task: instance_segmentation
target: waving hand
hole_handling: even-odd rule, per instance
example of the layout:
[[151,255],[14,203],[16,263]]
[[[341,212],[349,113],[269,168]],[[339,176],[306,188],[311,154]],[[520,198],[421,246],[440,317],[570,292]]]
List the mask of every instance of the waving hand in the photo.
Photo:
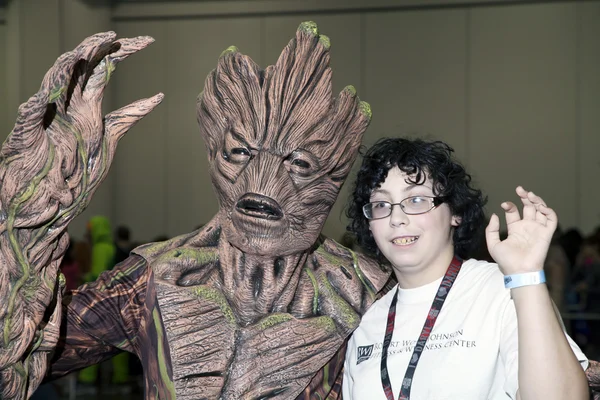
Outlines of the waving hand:
[[73,50],[60,56],[44,77],[40,90],[20,107],[15,127],[0,150],[0,399],[19,399],[28,397],[39,384],[45,373],[48,355],[58,340],[62,284],[58,268],[68,243],[66,229],[69,222],[84,210],[101,181],[106,177],[119,140],[131,126],[151,111],[162,99],[162,94],[130,104],[103,117],[101,108],[104,90],[118,62],[149,45],[154,40],[148,37],[116,40],[113,31],[89,37]]
[[502,271],[506,275],[538,271],[543,269],[544,261],[554,232],[557,226],[557,215],[551,208],[547,207],[543,199],[532,192],[524,190],[520,185],[515,191],[521,199],[523,206],[523,216],[521,217],[518,207],[513,202],[504,202],[501,206],[505,212],[508,233],[508,237],[504,240],[500,240],[499,232],[500,224],[498,216],[493,214],[486,229],[486,237],[488,249],[492,257],[499,265]]

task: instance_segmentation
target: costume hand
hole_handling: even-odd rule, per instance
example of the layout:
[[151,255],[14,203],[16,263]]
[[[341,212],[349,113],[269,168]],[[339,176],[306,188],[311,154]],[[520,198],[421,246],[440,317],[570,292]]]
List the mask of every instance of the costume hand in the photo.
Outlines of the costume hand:
[[538,271],[543,269],[544,261],[554,232],[557,226],[557,215],[551,208],[547,207],[542,198],[520,186],[515,189],[523,204],[523,217],[521,217],[517,206],[511,202],[505,202],[500,205],[505,212],[508,232],[508,237],[501,241],[499,235],[500,222],[497,215],[493,214],[486,229],[486,239],[489,253],[498,264],[502,272],[506,275]]
[[40,90],[19,108],[16,124],[0,150],[0,260],[0,380],[0,399],[19,399],[29,397],[45,375],[48,355],[56,345],[59,336],[61,295],[59,263],[68,245],[67,224],[85,209],[98,186],[107,174],[119,140],[132,125],[152,110],[162,99],[162,94],[130,104],[103,117],[102,104],[104,90],[118,62],[149,45],[154,39],[147,37],[116,40],[114,31],[90,36],[73,50],[60,56],[44,77]]

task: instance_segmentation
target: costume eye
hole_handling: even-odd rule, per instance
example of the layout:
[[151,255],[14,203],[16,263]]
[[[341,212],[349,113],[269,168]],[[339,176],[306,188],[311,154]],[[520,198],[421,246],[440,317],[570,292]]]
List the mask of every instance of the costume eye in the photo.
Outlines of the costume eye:
[[298,149],[292,152],[289,156],[284,162],[289,172],[294,175],[301,178],[306,178],[311,176],[319,170],[319,166],[318,161],[314,155],[307,151]]
[[291,165],[296,166],[300,168],[306,169],[310,169],[310,163],[304,160],[300,159],[296,159],[292,161]]
[[245,148],[234,148],[231,150],[231,154],[235,156],[250,156],[250,152]]
[[249,150],[245,148],[240,147],[236,147],[228,151],[226,150],[223,151],[223,158],[228,161],[234,163],[238,164],[245,163],[251,158],[251,154]]
[[249,147],[245,142],[241,134],[231,131],[226,134],[223,152],[222,153],[223,158],[229,162],[236,164],[244,164],[248,162],[252,157],[252,153]]

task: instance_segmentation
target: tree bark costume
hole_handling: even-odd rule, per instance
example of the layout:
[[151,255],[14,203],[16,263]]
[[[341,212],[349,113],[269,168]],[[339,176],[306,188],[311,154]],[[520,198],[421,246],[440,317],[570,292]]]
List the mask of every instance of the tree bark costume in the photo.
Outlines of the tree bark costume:
[[17,122],[0,153],[0,322],[0,398],[17,399],[28,398],[46,375],[57,377],[129,350],[143,361],[147,399],[263,399],[326,398],[342,366],[343,344],[390,275],[375,262],[357,254],[320,235],[320,231],[357,154],[363,134],[372,118],[368,104],[361,102],[351,86],[332,99],[328,38],[319,34],[314,23],[302,23],[275,65],[263,70],[232,47],[220,56],[217,68],[209,74],[197,103],[198,120],[207,148],[212,181],[221,205],[218,214],[197,232],[135,249],[128,260],[63,298],[64,279],[57,269],[68,243],[66,229],[69,222],[85,208],[98,185],[106,175],[121,136],[162,101],[162,94],[133,103],[102,118],[101,103],[104,89],[118,62],[152,42],[148,37],[115,40],[114,33],[99,34],[86,39],[76,49],[60,57],[45,77],[40,91],[20,107]]

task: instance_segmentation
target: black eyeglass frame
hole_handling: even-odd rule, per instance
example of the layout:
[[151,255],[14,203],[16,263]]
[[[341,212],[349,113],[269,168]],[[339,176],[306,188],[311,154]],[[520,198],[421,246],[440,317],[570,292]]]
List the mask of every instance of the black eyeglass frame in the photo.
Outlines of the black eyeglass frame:
[[[380,201],[370,202],[364,205],[362,209],[364,216],[369,220],[376,220],[386,218],[392,214],[394,206],[399,205],[402,211],[407,215],[419,215],[427,213],[445,202],[445,198],[441,196],[410,196],[397,203],[391,203],[387,201]],[[402,206],[402,203],[409,199],[416,198],[427,198],[432,199],[432,206],[427,210],[422,212],[414,213],[407,213]],[[389,212],[386,216],[375,218],[369,218],[367,214],[367,207],[370,205],[376,203],[385,203],[390,204]]]

